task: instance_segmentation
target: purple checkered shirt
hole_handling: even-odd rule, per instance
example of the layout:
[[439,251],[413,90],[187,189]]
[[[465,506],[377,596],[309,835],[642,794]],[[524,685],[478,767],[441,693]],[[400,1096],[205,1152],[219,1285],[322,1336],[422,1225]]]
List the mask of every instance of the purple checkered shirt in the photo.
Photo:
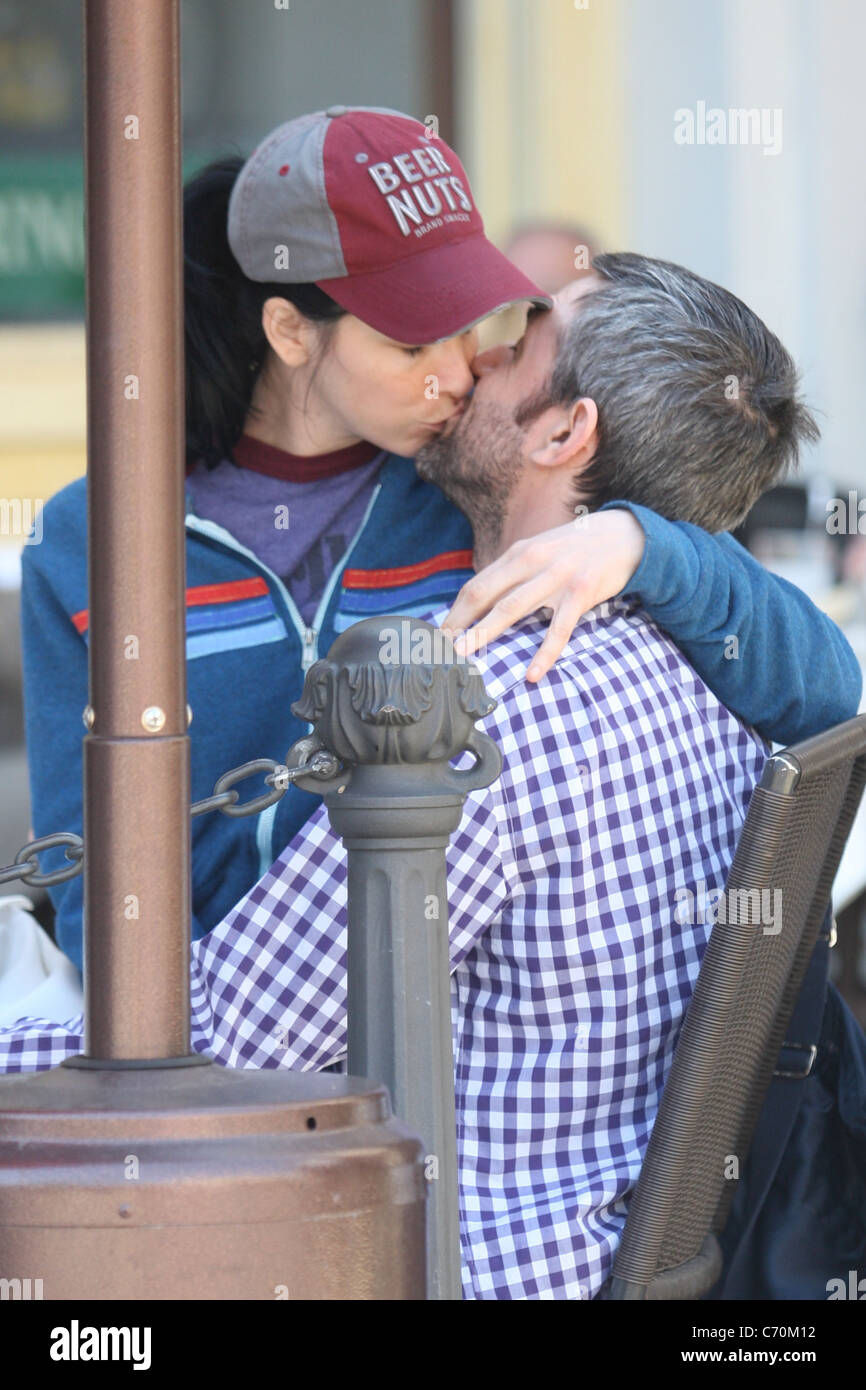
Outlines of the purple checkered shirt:
[[[716,699],[671,641],[635,607],[619,599],[584,616],[554,668],[538,683],[527,683],[523,675],[547,628],[536,614],[514,626],[474,660],[497,707],[478,724],[502,747],[503,773],[494,785],[467,794],[462,822],[447,851],[463,1289],[465,1298],[585,1299],[594,1296],[608,1276],[712,922],[706,911],[683,912],[681,904],[721,890],[767,747]],[[248,895],[192,951],[192,1046],[230,1067],[320,1069],[346,1056],[346,855],[322,804]],[[28,1019],[0,1031],[0,1071],[48,1068],[81,1049],[81,1018],[62,1025]],[[474,757],[464,752],[454,766],[471,767]],[[447,608],[424,615],[441,625]]]

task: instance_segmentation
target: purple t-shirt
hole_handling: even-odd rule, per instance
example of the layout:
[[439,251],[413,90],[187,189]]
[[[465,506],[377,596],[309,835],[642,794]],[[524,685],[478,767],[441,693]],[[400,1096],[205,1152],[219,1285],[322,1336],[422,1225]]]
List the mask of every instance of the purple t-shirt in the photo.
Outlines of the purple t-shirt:
[[371,496],[385,454],[366,444],[315,458],[299,458],[244,435],[234,450],[236,460],[224,459],[211,470],[201,460],[187,473],[186,484],[196,514],[225,528],[284,581],[307,625],[311,623],[333,569],[338,565],[359,528]]

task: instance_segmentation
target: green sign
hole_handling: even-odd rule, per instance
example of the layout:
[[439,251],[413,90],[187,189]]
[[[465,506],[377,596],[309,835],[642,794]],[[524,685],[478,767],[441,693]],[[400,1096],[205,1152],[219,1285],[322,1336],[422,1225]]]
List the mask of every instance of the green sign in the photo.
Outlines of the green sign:
[[80,156],[0,157],[0,316],[6,320],[74,316],[84,308],[84,257],[83,164]]
[[[13,321],[83,317],[85,302],[85,270],[83,160],[80,154],[64,156],[28,156],[0,157],[0,320]],[[209,156],[189,155],[183,159],[184,179],[197,170]]]

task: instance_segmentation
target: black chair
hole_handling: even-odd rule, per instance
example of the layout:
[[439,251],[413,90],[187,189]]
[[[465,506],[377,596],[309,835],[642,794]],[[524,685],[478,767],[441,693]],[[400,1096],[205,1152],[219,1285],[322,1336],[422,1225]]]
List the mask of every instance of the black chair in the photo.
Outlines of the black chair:
[[[736,1184],[732,1177],[743,1168],[759,1114],[785,1042],[787,1027],[830,900],[833,881],[866,783],[866,714],[771,756],[754,792],[676,1050],[608,1286],[600,1296],[611,1299],[699,1299],[717,1282],[723,1263],[718,1237],[724,1228]],[[770,922],[772,904],[780,905],[780,926]]]

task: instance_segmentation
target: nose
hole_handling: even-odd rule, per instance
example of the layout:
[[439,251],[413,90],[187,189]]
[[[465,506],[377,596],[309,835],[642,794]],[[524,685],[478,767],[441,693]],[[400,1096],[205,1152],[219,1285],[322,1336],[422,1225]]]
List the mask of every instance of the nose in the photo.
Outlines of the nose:
[[506,364],[511,358],[512,349],[507,344],[499,344],[476,355],[471,364],[472,373],[477,378]]
[[442,345],[442,352],[436,365],[439,379],[439,390],[441,394],[448,394],[458,400],[467,395],[474,388],[474,377],[465,351],[460,343],[460,339],[456,339]]

